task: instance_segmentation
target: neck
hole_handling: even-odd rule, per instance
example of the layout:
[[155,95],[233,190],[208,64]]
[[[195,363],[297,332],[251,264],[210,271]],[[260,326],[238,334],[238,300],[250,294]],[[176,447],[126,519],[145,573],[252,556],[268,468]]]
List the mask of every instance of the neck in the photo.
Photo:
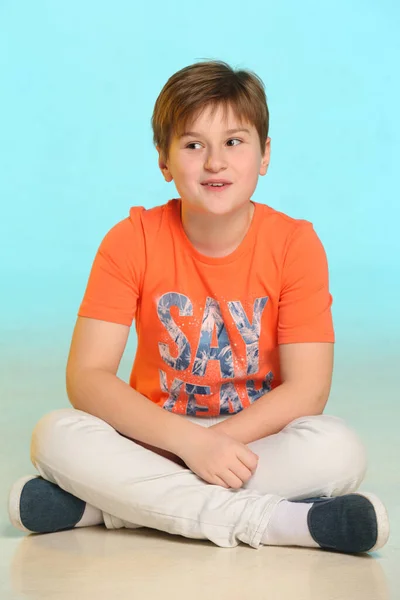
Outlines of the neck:
[[232,253],[240,244],[244,238],[251,224],[255,207],[251,200],[234,213],[227,215],[214,215],[191,212],[186,203],[181,201],[181,219],[184,230],[188,238],[197,251],[209,257],[223,257]]

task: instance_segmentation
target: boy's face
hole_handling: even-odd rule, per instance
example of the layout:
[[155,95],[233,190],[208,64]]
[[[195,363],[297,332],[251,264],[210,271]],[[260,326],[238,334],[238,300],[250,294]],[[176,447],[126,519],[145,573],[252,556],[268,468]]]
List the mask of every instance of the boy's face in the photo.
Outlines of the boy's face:
[[[258,176],[266,174],[270,159],[270,137],[266,142],[264,155],[261,153],[258,133],[254,126],[248,123],[240,124],[230,107],[225,123],[223,109],[220,105],[212,118],[210,107],[206,108],[202,114],[187,127],[187,131],[195,133],[179,138],[175,135],[171,141],[168,161],[163,162],[158,146],[159,166],[167,182],[174,180],[178,193],[188,208],[193,211],[218,215],[229,213],[239,209],[249,202],[257,184]],[[213,188],[204,184],[208,179],[223,180],[230,182],[222,188]],[[227,133],[232,129],[237,129],[242,131]]]

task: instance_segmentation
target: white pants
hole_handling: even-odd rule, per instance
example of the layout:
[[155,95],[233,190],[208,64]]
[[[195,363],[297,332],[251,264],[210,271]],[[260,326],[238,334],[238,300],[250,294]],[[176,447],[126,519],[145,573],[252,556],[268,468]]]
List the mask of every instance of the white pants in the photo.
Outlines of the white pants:
[[[355,433],[338,417],[323,415],[302,417],[295,420],[278,433],[248,444],[249,448],[260,456],[257,470],[250,480],[239,489],[228,489],[205,482],[188,468],[160,455],[121,435],[109,424],[97,417],[73,408],[54,410],[40,419],[33,432],[31,447],[31,461],[42,477],[102,511],[107,529],[147,527],[194,539],[207,539],[221,547],[234,547],[243,542],[254,548],[259,547],[273,509],[282,498],[293,500],[321,496],[335,496],[356,491],[365,476],[367,462],[364,447]],[[228,415],[210,418],[181,416],[206,427],[232,417]]]

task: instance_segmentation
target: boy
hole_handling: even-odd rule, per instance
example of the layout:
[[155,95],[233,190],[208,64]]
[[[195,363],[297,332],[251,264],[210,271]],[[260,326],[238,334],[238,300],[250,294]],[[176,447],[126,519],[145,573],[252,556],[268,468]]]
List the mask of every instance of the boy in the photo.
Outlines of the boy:
[[[140,206],[131,207],[130,216],[114,226],[103,239],[95,258],[73,335],[67,369],[67,392],[73,408],[54,411],[40,420],[32,435],[31,460],[41,476],[28,476],[15,483],[10,493],[9,512],[12,523],[24,531],[47,532],[104,523],[108,529],[147,526],[190,538],[207,539],[222,547],[233,547],[243,542],[256,549],[263,545],[295,545],[364,553],[384,546],[390,529],[384,505],[374,495],[356,492],[366,471],[365,451],[358,438],[339,418],[322,415],[331,387],[334,335],[325,251],[310,222],[295,219],[251,200],[259,175],[266,175],[270,158],[269,116],[263,84],[253,72],[232,70],[226,63],[215,61],[190,65],[170,77],[156,101],[152,122],[160,169],[167,183],[173,180],[181,197],[147,210]],[[138,337],[138,347],[128,386],[116,374],[134,318]]]

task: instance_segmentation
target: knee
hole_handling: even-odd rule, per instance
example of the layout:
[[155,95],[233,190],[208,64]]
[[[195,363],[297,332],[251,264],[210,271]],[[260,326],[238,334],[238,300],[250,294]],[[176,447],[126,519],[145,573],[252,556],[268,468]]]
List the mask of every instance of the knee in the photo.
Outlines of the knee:
[[332,486],[331,495],[349,493],[356,490],[364,479],[367,469],[367,457],[366,448],[357,433],[340,418],[327,415],[319,415],[307,418],[304,424],[313,430],[311,449],[323,466],[327,480]]
[[332,422],[331,443],[332,451],[337,454],[337,463],[338,475],[351,486],[357,489],[365,476],[367,468],[367,454],[365,446],[358,434],[341,419],[336,418],[336,423]]
[[87,414],[73,408],[68,408],[64,409],[58,409],[46,414],[38,421],[33,430],[31,438],[30,451],[30,456],[32,464],[36,467],[38,463],[42,462],[46,456],[54,455],[57,449],[62,443],[62,435],[61,437],[62,425],[66,420],[70,422],[80,416]]

